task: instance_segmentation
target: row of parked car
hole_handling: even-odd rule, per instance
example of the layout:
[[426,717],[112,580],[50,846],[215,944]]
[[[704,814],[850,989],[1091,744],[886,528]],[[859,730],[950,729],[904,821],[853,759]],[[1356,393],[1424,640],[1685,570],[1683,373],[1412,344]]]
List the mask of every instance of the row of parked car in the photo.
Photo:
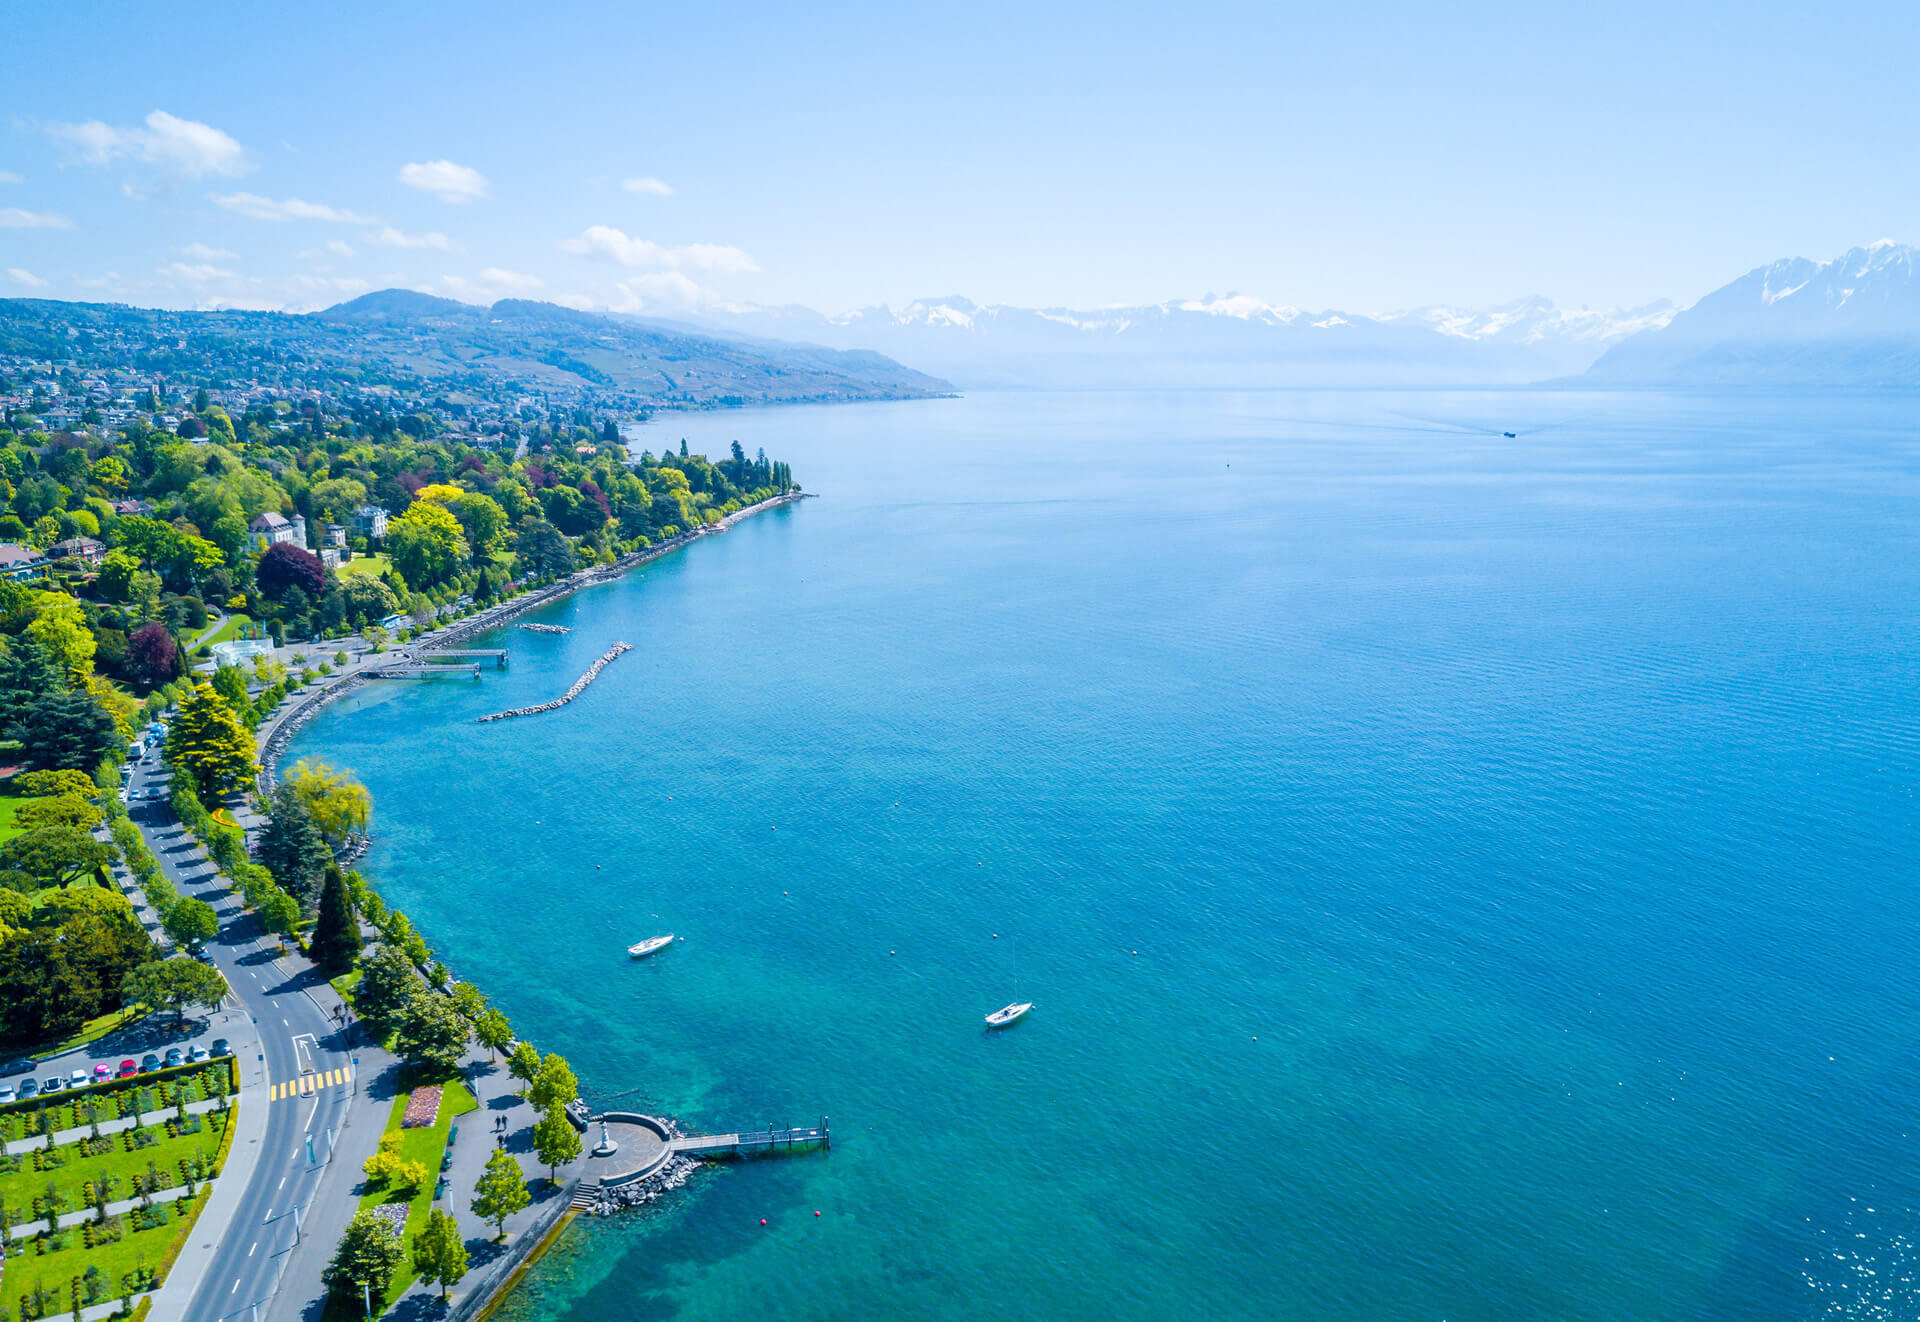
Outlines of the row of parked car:
[[[54,1074],[40,1080],[28,1077],[15,1084],[0,1083],[0,1105],[79,1089],[141,1074],[231,1055],[228,1040],[221,1038],[213,1041],[211,1049],[196,1043],[187,1048],[171,1047],[163,1055],[148,1052],[138,1064],[130,1058],[122,1060],[117,1068],[105,1062],[97,1063],[90,1072],[84,1068],[76,1068],[65,1076]],[[33,1061],[12,1062],[3,1068],[7,1074],[33,1069]]]

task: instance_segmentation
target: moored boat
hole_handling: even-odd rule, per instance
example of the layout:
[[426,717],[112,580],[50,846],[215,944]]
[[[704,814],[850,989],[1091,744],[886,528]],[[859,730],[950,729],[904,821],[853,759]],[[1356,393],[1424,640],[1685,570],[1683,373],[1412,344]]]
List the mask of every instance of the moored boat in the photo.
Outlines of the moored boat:
[[987,1028],[994,1029],[1009,1026],[1025,1016],[1033,1007],[1032,1003],[1013,1003],[984,1017]]
[[628,949],[629,957],[640,958],[650,955],[671,944],[676,939],[671,933],[646,939],[632,945]]

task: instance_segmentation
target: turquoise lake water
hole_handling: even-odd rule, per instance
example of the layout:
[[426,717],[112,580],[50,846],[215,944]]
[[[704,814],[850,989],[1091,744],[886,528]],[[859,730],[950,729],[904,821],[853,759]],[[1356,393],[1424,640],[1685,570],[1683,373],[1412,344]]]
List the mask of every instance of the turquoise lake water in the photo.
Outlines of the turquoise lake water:
[[[1915,1316],[1908,1247],[1920,1234],[1915,918],[1920,469],[1912,399],[1361,392],[1023,396],[664,418],[646,440],[765,449],[821,493],[529,618],[574,626],[566,638],[503,630],[513,667],[478,681],[373,687],[332,708],[295,745],[355,770],[375,794],[378,843],[364,867],[462,975],[480,983],[539,1046],[567,1054],[592,1102],[659,1111],[701,1130],[833,1117],[833,1151],[715,1169],[649,1211],[575,1225],[504,1313],[513,1322],[667,1319],[1603,1319]],[[615,639],[637,646],[562,712],[485,726],[472,716],[557,696]],[[623,947],[666,929],[687,941],[640,965]],[[1015,996],[1031,1018],[991,1036],[980,1017]]]

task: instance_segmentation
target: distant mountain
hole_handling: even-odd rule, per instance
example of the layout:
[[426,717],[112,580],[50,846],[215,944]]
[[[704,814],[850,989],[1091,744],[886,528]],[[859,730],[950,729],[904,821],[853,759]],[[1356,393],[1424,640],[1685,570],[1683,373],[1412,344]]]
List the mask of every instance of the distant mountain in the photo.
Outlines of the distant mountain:
[[729,332],[876,350],[968,386],[1070,387],[1513,383],[1578,372],[1615,340],[1671,316],[1670,304],[1622,313],[1562,312],[1542,298],[1477,312],[1438,307],[1378,318],[1336,311],[1309,312],[1238,295],[1202,299],[1090,310],[981,305],[959,296],[917,301],[902,308],[870,307],[832,318],[801,307],[734,307],[702,311],[698,324]]
[[390,288],[311,314],[242,311],[188,312],[32,299],[0,300],[0,352],[63,360],[98,340],[139,343],[142,370],[202,375],[220,371],[263,380],[291,380],[315,371],[343,379],[418,389],[595,396],[631,407],[673,407],[918,398],[950,393],[951,385],[873,353],[763,342],[516,299],[486,307]]
[[1701,299],[1661,328],[1647,330],[1610,348],[1581,380],[1602,385],[1775,385],[1920,386],[1920,279],[1916,279],[1916,250],[1885,240],[1823,263],[1795,257],[1756,269]]

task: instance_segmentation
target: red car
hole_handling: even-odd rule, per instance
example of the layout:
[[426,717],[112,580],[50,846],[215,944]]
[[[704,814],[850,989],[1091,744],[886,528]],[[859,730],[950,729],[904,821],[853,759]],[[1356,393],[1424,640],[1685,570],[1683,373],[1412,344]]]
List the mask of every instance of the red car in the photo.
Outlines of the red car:
[[107,1063],[97,1063],[93,1071],[93,1082],[97,1084],[110,1080],[113,1076],[112,1068]]
[[125,1059],[119,1065],[117,1077],[124,1078],[132,1076],[138,1073],[136,1062],[130,1059]]

